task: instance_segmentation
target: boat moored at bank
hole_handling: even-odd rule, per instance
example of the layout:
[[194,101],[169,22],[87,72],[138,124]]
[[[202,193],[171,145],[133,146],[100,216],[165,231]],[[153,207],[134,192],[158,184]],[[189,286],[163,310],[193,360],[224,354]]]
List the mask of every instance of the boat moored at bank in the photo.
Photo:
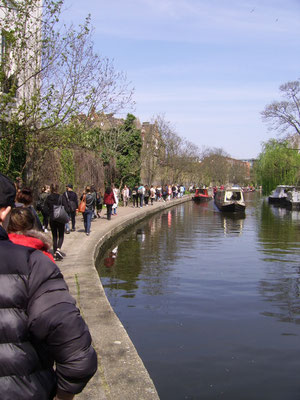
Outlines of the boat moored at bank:
[[285,199],[285,203],[286,207],[292,210],[300,210],[300,187],[294,187],[288,191]]
[[287,185],[278,185],[275,190],[274,189],[268,198],[269,203],[284,205],[286,205],[286,200],[288,191],[290,191],[295,188],[293,187],[295,186]]

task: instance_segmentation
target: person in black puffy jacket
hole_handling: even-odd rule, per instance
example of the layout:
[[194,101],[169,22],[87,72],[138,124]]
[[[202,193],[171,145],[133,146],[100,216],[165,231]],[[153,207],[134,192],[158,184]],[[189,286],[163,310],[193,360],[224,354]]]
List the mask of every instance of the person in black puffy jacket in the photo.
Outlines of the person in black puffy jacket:
[[51,260],[40,251],[32,248],[14,244],[8,238],[5,228],[9,219],[9,214],[15,198],[15,188],[12,182],[0,173],[0,255],[1,259],[0,268],[0,394],[1,400],[40,400],[59,399],[72,400],[75,394],[80,393],[97,369],[97,356],[91,344],[91,338],[88,328],[75,305],[75,300],[70,296],[67,286],[59,269]]

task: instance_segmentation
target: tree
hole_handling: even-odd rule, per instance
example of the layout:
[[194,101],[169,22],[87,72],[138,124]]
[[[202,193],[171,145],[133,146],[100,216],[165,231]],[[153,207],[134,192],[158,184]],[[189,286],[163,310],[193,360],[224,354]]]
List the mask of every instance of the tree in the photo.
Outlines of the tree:
[[255,165],[255,169],[257,181],[263,188],[263,192],[266,194],[270,193],[278,184],[289,185],[294,185],[298,184],[300,178],[299,174],[300,164],[300,157],[299,153],[290,147],[290,143],[287,141],[282,141],[271,139],[268,142],[264,143],[262,152],[261,152]]
[[280,86],[279,88],[285,100],[279,101],[275,101],[265,107],[265,110],[261,113],[263,120],[268,123],[270,128],[277,130],[281,133],[285,132],[289,134],[294,133],[300,134],[300,80],[288,82]]
[[186,182],[188,184],[194,179],[195,169],[197,172],[198,165],[200,158],[200,149],[194,144],[179,136],[169,122],[165,120],[164,116],[160,115],[156,117],[156,122],[160,138],[159,143],[160,150],[158,163],[160,164],[160,171],[159,171],[162,184]]
[[135,125],[136,117],[131,114],[127,114],[126,120],[114,118],[112,114],[106,115],[102,113],[93,113],[93,122],[90,129],[80,131],[80,125],[75,124],[71,129],[75,136],[79,146],[90,150],[98,154],[106,168],[106,180],[109,184],[114,183],[122,186],[124,181],[127,185],[132,186],[140,181],[140,176],[141,160],[140,158],[142,145],[141,132]]
[[[43,5],[40,0],[21,0],[14,2],[3,0],[0,22],[2,41],[5,45],[2,51],[0,82],[2,89],[0,100],[0,108],[2,127],[2,137],[5,142],[5,146],[12,154],[4,156],[3,149],[0,155],[12,161],[13,144],[17,141],[24,143],[25,161],[19,168],[21,173],[26,169],[30,180],[34,181],[34,176],[38,171],[48,150],[62,147],[69,143],[69,136],[65,139],[63,127],[73,120],[74,116],[85,113],[87,116],[94,107],[103,112],[116,112],[131,103],[132,91],[124,74],[115,71],[112,61],[96,54],[93,49],[91,18],[87,17],[83,24],[78,27],[61,25],[60,20],[63,1],[43,0]],[[5,172],[11,171],[11,162],[7,162]],[[16,136],[16,132],[22,132],[22,136]]]
[[201,173],[200,178],[203,184],[208,185],[212,184],[215,185],[220,185],[225,183],[228,181],[228,177],[230,166],[228,159],[229,155],[222,149],[218,148],[214,148],[212,149],[205,149],[203,152],[200,167],[202,168],[200,169]]

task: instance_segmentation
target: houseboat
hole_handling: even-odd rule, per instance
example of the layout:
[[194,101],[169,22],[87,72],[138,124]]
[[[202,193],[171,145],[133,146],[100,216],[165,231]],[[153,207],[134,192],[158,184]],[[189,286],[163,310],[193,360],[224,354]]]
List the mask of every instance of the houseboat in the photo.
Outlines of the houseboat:
[[294,188],[294,186],[284,185],[278,185],[275,190],[274,189],[268,198],[269,203],[276,203],[285,206],[286,204],[287,193]]
[[216,192],[214,200],[217,207],[220,211],[225,212],[241,212],[239,213],[245,212],[246,205],[245,204],[243,192],[241,188],[237,188],[231,187],[233,188],[229,188],[222,190],[220,190]]
[[287,195],[285,199],[285,203],[286,207],[292,210],[300,210],[300,187],[293,187],[293,188],[288,191],[287,190]]
[[205,202],[211,200],[213,196],[209,193],[208,189],[204,188],[196,188],[196,190],[195,194],[192,198],[194,201],[199,202]]

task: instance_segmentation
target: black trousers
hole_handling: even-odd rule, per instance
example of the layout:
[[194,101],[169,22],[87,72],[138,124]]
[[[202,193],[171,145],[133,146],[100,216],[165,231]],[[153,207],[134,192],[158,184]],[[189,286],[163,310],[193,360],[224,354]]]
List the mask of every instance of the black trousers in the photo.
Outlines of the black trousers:
[[65,224],[60,223],[52,220],[50,218],[50,226],[52,234],[53,246],[53,252],[55,253],[57,249],[62,247],[63,242],[64,238],[64,232]]

